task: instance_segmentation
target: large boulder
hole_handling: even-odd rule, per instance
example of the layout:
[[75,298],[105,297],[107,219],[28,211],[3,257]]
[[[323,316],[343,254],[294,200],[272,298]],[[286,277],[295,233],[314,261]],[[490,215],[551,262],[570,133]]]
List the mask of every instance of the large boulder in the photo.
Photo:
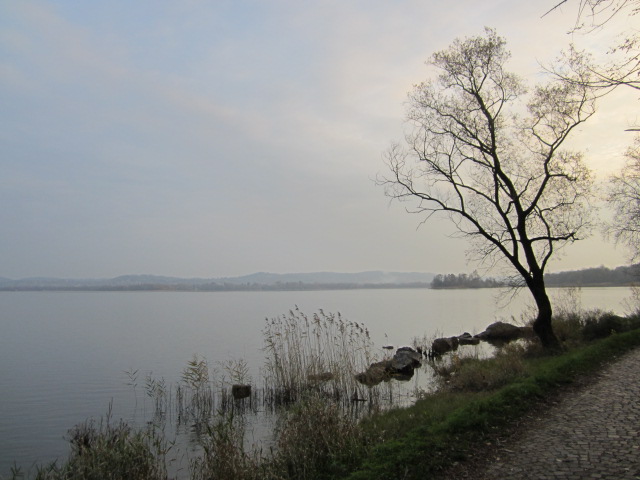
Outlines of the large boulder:
[[409,373],[413,374],[413,370],[421,366],[422,355],[415,350],[409,347],[401,347],[396,352],[391,361],[391,367],[394,373]]
[[432,343],[431,350],[432,354],[439,356],[444,354],[448,352],[457,350],[459,345],[459,341],[458,337],[450,337],[446,338],[436,338]]
[[383,381],[389,381],[391,378],[391,360],[385,360],[371,364],[366,371],[356,375],[355,378],[358,382],[369,387],[377,385]]
[[526,335],[525,334],[524,328],[503,322],[495,322],[487,327],[484,332],[476,335],[476,338],[491,342],[491,341],[506,342],[521,338]]
[[360,373],[355,376],[356,380],[360,383],[370,387],[374,386],[384,381],[388,381],[392,378],[399,380],[406,381],[413,377],[414,369],[420,367],[422,355],[415,350],[409,347],[401,347],[396,352],[393,358],[371,364],[365,372]]

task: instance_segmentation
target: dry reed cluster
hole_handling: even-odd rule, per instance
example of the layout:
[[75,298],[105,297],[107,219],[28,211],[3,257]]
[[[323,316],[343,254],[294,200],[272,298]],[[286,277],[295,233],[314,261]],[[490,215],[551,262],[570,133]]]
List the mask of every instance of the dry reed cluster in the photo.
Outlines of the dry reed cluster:
[[339,314],[328,314],[321,310],[310,318],[297,308],[286,315],[267,320],[263,332],[266,356],[264,379],[266,400],[275,405],[285,404],[297,401],[306,392],[314,390],[338,402],[348,402],[363,395],[362,386],[356,382],[355,375],[364,370],[374,361],[373,346],[368,330],[364,325],[346,320]]

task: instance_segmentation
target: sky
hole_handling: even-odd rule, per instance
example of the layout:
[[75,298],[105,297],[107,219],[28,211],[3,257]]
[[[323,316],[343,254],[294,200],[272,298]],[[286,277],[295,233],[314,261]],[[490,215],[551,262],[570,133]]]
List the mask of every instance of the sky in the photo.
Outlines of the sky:
[[[90,1],[0,0],[0,276],[15,278],[42,276],[100,278],[139,273],[190,277],[236,276],[261,271],[280,273],[326,271],[349,272],[373,270],[454,273],[473,271],[478,266],[467,261],[465,239],[452,238],[453,228],[447,219],[434,219],[420,225],[422,218],[405,212],[405,205],[390,202],[374,178],[386,170],[382,155],[392,142],[403,138],[407,92],[434,73],[425,62],[433,52],[446,48],[456,37],[480,35],[487,25],[506,38],[513,56],[509,67],[532,84],[543,79],[540,65],[550,63],[572,40],[587,48],[598,50],[612,38],[614,27],[586,36],[567,33],[575,22],[576,6],[572,2],[543,17],[556,1],[522,2],[503,0],[440,2],[433,0],[330,0],[302,2],[291,0],[184,0]],[[575,135],[574,145],[586,152],[586,160],[600,181],[623,166],[623,153],[633,138],[623,130],[636,122],[637,99],[632,92],[618,92],[600,103],[597,115]],[[611,267],[627,263],[627,252],[605,241],[596,230],[592,237],[567,248],[549,269],[553,271],[604,265]],[[624,26],[637,19],[620,19]]]

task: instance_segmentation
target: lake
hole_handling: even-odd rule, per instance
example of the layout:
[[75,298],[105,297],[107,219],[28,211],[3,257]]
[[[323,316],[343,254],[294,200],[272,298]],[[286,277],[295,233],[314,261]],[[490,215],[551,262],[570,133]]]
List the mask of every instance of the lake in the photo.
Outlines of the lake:
[[[0,477],[6,475],[14,462],[28,469],[34,462],[46,462],[67,456],[67,444],[63,437],[69,428],[89,418],[101,418],[111,407],[114,417],[144,423],[145,417],[137,413],[144,402],[140,392],[134,395],[127,372],[138,370],[141,379],[150,374],[169,383],[178,381],[182,371],[195,353],[213,363],[230,359],[246,359],[254,377],[264,361],[262,331],[266,319],[285,314],[296,306],[309,316],[320,309],[334,313],[340,312],[345,319],[366,325],[376,346],[411,344],[413,337],[477,333],[496,320],[511,321],[532,307],[528,294],[523,291],[508,302],[506,293],[495,290],[363,289],[338,291],[184,293],[173,292],[0,292]],[[629,288],[584,288],[581,292],[582,308],[599,308],[624,313],[624,301],[630,297]],[[552,296],[561,297],[566,290],[552,289]]]

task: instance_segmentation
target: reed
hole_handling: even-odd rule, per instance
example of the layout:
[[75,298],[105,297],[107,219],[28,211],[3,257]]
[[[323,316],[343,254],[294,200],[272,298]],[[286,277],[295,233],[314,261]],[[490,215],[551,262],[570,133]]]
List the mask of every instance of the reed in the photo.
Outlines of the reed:
[[260,447],[247,449],[243,440],[245,427],[242,418],[232,415],[219,416],[208,425],[200,440],[204,453],[190,463],[191,480],[225,479],[244,480],[314,480],[337,478],[348,473],[365,453],[371,442],[359,425],[356,417],[341,405],[315,392],[307,394],[287,410],[282,410],[278,427],[275,432],[274,447],[265,452]]
[[[37,467],[34,475],[27,474],[28,478],[39,480],[163,480],[168,479],[166,467],[173,444],[167,441],[162,433],[151,427],[144,430],[135,430],[125,422],[121,421],[113,425],[108,414],[105,420],[98,422],[91,420],[75,426],[67,433],[71,451],[68,460],[59,466],[57,462]],[[23,478],[22,472],[14,469],[11,479]]]
[[340,478],[348,473],[360,460],[368,450],[374,438],[368,437],[359,424],[358,415],[344,408],[342,404],[329,400],[317,394],[310,394],[301,399],[298,403],[286,412],[277,433],[277,452],[271,463],[283,478],[305,480]]
[[376,359],[373,353],[373,343],[366,327],[362,324],[346,320],[339,314],[328,314],[321,310],[310,317],[303,313],[297,307],[288,314],[267,320],[263,331],[266,359],[264,373],[265,401],[275,405],[288,404],[299,400],[304,392],[311,390],[321,392],[327,397],[339,402],[347,403],[355,396],[362,395],[362,386],[355,381],[355,375],[364,370]]
[[205,423],[215,414],[217,405],[216,398],[216,393],[214,389],[209,367],[207,360],[194,355],[183,370],[181,377],[181,382],[176,393],[176,407],[178,416],[186,421],[193,422],[197,424]]

